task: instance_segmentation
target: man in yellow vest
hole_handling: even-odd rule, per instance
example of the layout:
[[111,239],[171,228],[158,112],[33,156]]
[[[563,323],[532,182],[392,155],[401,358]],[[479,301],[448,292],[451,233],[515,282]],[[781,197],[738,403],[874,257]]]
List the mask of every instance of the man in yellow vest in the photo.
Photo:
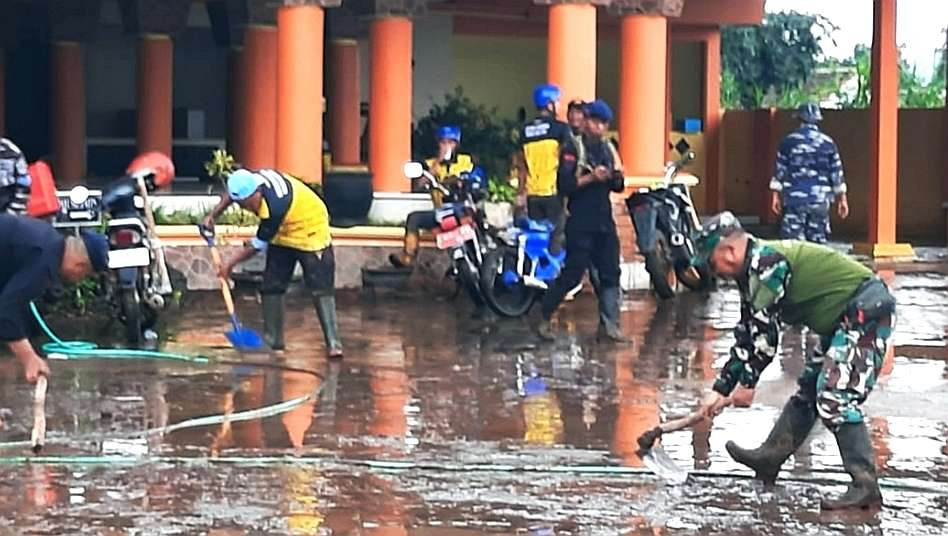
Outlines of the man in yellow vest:
[[265,250],[267,255],[261,289],[264,323],[264,340],[275,350],[284,350],[284,309],[283,298],[298,262],[302,265],[305,283],[312,296],[324,336],[328,357],[343,357],[343,348],[338,332],[334,292],[334,279],[335,265],[329,226],[329,214],[324,202],[305,184],[296,178],[272,169],[251,170],[239,169],[229,175],[227,183],[228,192],[203,222],[206,227],[213,228],[214,220],[233,203],[261,218],[257,234],[240,253],[221,268],[221,276],[228,277],[234,266]]
[[[471,181],[475,187],[483,187],[485,180],[483,172],[475,163],[471,155],[459,152],[461,137],[461,128],[454,125],[444,125],[437,132],[439,151],[437,156],[427,159],[424,163],[428,171],[441,183],[449,185],[457,181]],[[436,227],[435,210],[427,210],[409,213],[406,221],[403,252],[389,256],[390,261],[395,267],[406,268],[412,265],[417,255],[421,230],[430,230]],[[445,199],[442,193],[435,189],[430,189],[434,209],[440,208],[443,204],[455,201],[454,199]]]

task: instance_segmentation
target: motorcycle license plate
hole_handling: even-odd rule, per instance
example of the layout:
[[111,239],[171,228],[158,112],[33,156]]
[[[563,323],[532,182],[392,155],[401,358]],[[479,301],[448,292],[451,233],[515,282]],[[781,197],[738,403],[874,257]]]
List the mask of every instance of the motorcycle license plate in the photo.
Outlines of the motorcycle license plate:
[[115,250],[110,250],[109,255],[109,268],[114,269],[132,267],[142,267],[150,265],[150,252],[148,248],[134,248]]
[[441,232],[436,235],[436,244],[438,249],[450,249],[462,245],[466,242],[475,238],[475,231],[473,227],[467,224],[464,224],[457,228],[450,231]]

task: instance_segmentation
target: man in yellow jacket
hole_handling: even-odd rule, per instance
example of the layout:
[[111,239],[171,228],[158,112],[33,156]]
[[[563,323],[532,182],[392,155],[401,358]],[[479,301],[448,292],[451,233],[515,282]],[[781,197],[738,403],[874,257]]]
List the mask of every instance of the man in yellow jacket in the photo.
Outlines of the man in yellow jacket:
[[298,262],[302,265],[305,283],[312,296],[323,333],[329,357],[342,357],[343,350],[338,331],[334,292],[334,279],[335,265],[329,226],[329,214],[324,202],[305,184],[296,178],[272,169],[251,170],[239,169],[229,175],[227,183],[228,192],[203,222],[206,227],[212,228],[215,219],[233,203],[257,215],[261,220],[257,233],[240,253],[221,268],[221,275],[228,277],[234,266],[265,250],[267,256],[261,289],[264,323],[264,338],[273,350],[284,350],[284,311],[283,298]]

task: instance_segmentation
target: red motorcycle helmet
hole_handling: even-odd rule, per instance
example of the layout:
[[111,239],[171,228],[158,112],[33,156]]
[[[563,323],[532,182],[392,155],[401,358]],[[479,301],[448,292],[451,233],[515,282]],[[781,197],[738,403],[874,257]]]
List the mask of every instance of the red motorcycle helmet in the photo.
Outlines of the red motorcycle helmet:
[[151,151],[142,154],[133,159],[126,169],[126,174],[134,178],[143,177],[149,190],[156,189],[169,185],[175,177],[175,168],[171,159],[163,153],[155,151]]

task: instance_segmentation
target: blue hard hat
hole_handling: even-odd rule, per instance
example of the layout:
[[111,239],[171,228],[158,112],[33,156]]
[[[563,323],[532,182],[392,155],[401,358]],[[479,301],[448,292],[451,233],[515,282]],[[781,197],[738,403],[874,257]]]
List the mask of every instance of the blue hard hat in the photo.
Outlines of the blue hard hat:
[[475,166],[470,172],[465,172],[461,173],[461,178],[469,182],[470,185],[474,188],[482,188],[486,182],[486,175],[483,169],[479,166]]
[[802,104],[798,107],[796,114],[801,121],[808,123],[819,123],[823,118],[820,107],[815,103],[810,102]]
[[537,109],[545,109],[549,104],[557,102],[562,97],[562,92],[558,86],[551,84],[541,84],[536,87],[533,93],[533,100]]
[[454,142],[461,143],[461,128],[456,125],[444,125],[438,129],[437,134],[437,139],[440,140],[446,139],[456,141]]
[[586,103],[584,107],[585,112],[588,118],[599,119],[606,122],[612,122],[614,118],[613,112],[606,102],[600,99],[596,99],[594,101]]
[[86,249],[89,259],[94,271],[98,272],[105,271],[109,269],[108,261],[109,251],[108,241],[105,236],[99,233],[88,231],[83,231],[80,234]]
[[240,169],[233,172],[228,176],[227,185],[228,193],[231,198],[236,201],[241,201],[246,199],[253,195],[264,182],[263,177],[245,169]]

